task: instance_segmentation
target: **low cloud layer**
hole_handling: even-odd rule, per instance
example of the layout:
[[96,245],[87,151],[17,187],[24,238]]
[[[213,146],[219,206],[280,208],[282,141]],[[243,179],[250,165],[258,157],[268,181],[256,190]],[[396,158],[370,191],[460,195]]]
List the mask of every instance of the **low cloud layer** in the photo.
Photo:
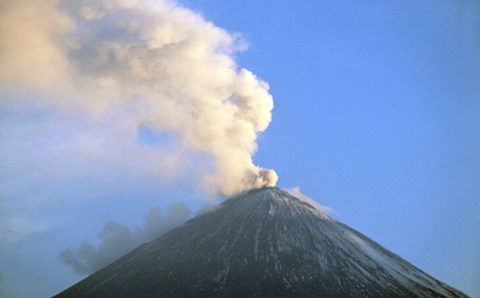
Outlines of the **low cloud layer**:
[[165,216],[160,207],[154,207],[144,216],[145,223],[143,227],[130,228],[126,226],[119,224],[112,220],[108,221],[98,235],[101,242],[96,246],[86,240],[76,247],[69,248],[60,253],[59,260],[63,263],[69,266],[77,273],[83,275],[92,273],[102,268],[141,244],[152,240],[175,227],[181,225],[190,216],[190,211],[181,203],[173,203],[168,206]]
[[[170,1],[105,0],[101,1],[31,1],[19,0],[2,4],[0,15],[0,81],[2,106],[12,109],[21,106],[55,110],[74,123],[93,123],[66,140],[50,139],[48,145],[64,152],[71,151],[94,162],[100,158],[116,165],[124,163],[130,166],[132,156],[140,157],[137,170],[170,172],[162,176],[176,176],[191,154],[205,156],[197,184],[213,196],[220,193],[227,195],[249,188],[275,185],[278,178],[274,171],[261,168],[253,164],[252,157],[257,148],[256,140],[259,133],[265,130],[270,123],[273,104],[268,85],[248,70],[239,68],[234,61],[234,53],[247,49],[245,41],[205,20],[201,16]],[[157,134],[167,135],[174,145],[164,146],[158,145],[152,150],[137,142],[139,127],[145,127]],[[56,127],[58,123],[53,117],[46,126]],[[18,144],[10,145],[14,154]]]

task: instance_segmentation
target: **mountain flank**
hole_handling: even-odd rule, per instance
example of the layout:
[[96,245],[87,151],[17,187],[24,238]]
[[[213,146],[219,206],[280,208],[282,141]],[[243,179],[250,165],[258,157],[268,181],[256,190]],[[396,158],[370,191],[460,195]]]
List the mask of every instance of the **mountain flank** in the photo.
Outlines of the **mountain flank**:
[[55,297],[260,297],[467,297],[465,294],[437,280],[360,233],[323,213],[307,203],[278,188],[270,187],[249,191],[233,197],[218,206],[215,210],[191,219],[181,226],[148,243],[142,245],[116,261],[62,292]]

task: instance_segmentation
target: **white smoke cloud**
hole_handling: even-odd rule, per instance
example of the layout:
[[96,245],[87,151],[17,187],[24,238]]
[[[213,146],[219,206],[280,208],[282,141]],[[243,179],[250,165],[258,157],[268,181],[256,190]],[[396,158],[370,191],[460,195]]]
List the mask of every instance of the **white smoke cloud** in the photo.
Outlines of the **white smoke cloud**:
[[[0,15],[0,86],[4,94],[35,94],[31,97],[41,105],[61,111],[66,117],[96,124],[76,138],[76,143],[60,144],[78,149],[90,159],[105,156],[117,164],[124,162],[133,155],[142,156],[144,168],[159,162],[167,162],[166,168],[173,174],[182,164],[183,151],[206,155],[211,163],[211,167],[205,167],[199,184],[212,195],[220,193],[227,195],[246,189],[274,185],[278,178],[274,171],[261,168],[253,164],[252,157],[257,148],[256,140],[258,133],[264,131],[271,120],[273,101],[268,91],[268,85],[246,69],[238,69],[232,55],[245,48],[245,42],[172,1],[105,0],[101,1],[49,1],[21,0],[2,4]],[[157,148],[159,153],[152,153],[135,143],[137,130],[141,126],[168,135],[182,148]],[[14,96],[0,96],[5,105],[12,104]],[[108,140],[119,140],[114,148]],[[104,129],[98,138],[99,127]]]
[[150,241],[156,238],[175,227],[180,225],[190,216],[190,211],[181,203],[173,203],[168,206],[166,215],[164,215],[160,207],[154,207],[150,209],[149,213],[144,216],[145,222],[144,227],[138,228],[132,228],[119,224],[112,220],[108,221],[98,235],[102,243],[96,246],[87,241],[82,242],[78,247],[68,248],[59,254],[59,260],[63,263],[69,266],[77,273],[82,275],[92,273],[106,266],[142,243]]
[[327,213],[331,213],[335,211],[330,207],[324,206],[307,196],[302,193],[299,186],[298,186],[288,189],[283,189],[291,195],[309,204],[314,207],[320,211]]

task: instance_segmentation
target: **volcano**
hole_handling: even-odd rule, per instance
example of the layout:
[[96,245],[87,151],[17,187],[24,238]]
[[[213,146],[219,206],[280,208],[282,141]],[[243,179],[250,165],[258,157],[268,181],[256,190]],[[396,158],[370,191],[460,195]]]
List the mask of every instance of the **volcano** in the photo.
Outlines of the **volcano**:
[[323,213],[307,203],[278,188],[269,187],[249,191],[233,197],[221,204],[214,210],[194,218],[177,228],[148,243],[142,245],[116,261],[57,295],[56,297],[213,297],[423,297],[467,297],[465,294],[437,280],[360,233]]

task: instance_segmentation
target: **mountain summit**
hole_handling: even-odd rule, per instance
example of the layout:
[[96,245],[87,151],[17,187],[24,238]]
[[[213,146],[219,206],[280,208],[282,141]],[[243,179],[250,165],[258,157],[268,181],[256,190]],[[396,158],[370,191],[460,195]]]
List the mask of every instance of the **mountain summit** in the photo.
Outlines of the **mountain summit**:
[[268,297],[294,296],[300,297],[468,297],[461,292],[435,279],[365,236],[321,212],[305,202],[277,188],[268,187],[249,191],[231,198],[210,212],[196,217],[177,228],[148,243],[142,245],[113,263],[83,280],[61,293],[57,297],[113,296],[118,297],[187,297],[191,296]]

